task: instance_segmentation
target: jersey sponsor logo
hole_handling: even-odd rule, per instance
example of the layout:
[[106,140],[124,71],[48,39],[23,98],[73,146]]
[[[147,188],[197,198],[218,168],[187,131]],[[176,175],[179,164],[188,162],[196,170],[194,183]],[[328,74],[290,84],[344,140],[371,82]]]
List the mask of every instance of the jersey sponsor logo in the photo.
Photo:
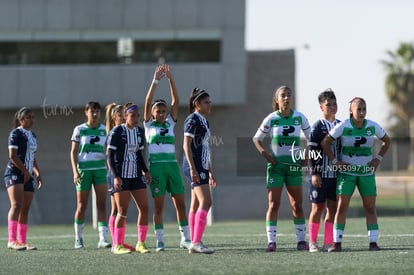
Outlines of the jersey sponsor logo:
[[99,142],[100,140],[99,136],[91,136],[90,139],[90,144],[94,145],[94,144]]
[[355,147],[359,147],[367,142],[367,139],[365,137],[359,136],[357,137],[355,137],[354,145]]
[[292,126],[283,126],[282,129],[283,129],[282,132],[283,136],[288,136],[290,134],[295,132],[295,128]]

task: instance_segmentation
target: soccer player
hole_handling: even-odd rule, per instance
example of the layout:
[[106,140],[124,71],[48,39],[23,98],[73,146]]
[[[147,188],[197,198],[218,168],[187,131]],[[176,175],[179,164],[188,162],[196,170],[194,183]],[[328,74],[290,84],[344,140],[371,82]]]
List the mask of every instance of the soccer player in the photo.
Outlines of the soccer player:
[[[309,252],[317,252],[319,249],[317,242],[321,218],[325,208],[326,210],[324,225],[324,244],[323,251],[325,251],[333,244],[333,224],[336,208],[336,172],[332,167],[326,155],[323,151],[320,144],[323,139],[334,126],[341,121],[335,118],[337,111],[337,103],[335,94],[331,89],[327,89],[319,94],[318,99],[322,113],[322,117],[314,123],[311,130],[309,143],[310,155],[310,165],[311,169],[309,179],[309,199],[312,205],[309,220]],[[331,146],[336,158],[339,154],[339,147],[340,143],[336,141]]]
[[[106,106],[105,109],[106,110],[105,117],[106,131],[107,129],[108,137],[111,133],[111,130],[116,126],[120,125],[124,122],[123,105],[118,105],[115,103],[111,103]],[[114,196],[115,189],[114,188],[114,179],[109,169],[107,175],[108,191],[110,196],[111,208],[108,222],[109,228],[111,234],[112,242],[115,238],[114,232],[115,224],[115,220],[118,213]],[[124,242],[125,247],[134,252],[136,248]],[[112,249],[115,247],[112,243]]]
[[[292,92],[290,88],[286,86],[281,86],[275,92],[273,99],[273,108],[274,112],[270,113],[262,122],[252,140],[260,154],[266,159],[267,167],[268,209],[266,215],[266,229],[268,242],[266,252],[275,252],[277,247],[276,240],[278,211],[280,206],[281,196],[283,186],[286,185],[287,192],[292,210],[296,232],[298,250],[308,250],[309,248],[305,240],[306,234],[306,229],[304,212],[302,206],[302,171],[301,166],[307,165],[307,160],[300,151],[300,132],[302,131],[308,140],[310,132],[310,126],[306,117],[301,113],[291,108],[292,100]],[[270,152],[263,148],[263,140],[266,136],[270,136],[271,140]]]
[[28,214],[34,194],[34,184],[39,189],[43,187],[43,182],[39,168],[35,157],[35,153],[37,149],[37,140],[36,136],[31,130],[34,123],[34,115],[31,109],[27,107],[23,107],[16,112],[15,117],[14,129],[10,132],[8,140],[9,159],[4,176],[5,184],[10,202],[10,208],[8,214],[8,241],[7,248],[17,250],[34,250],[37,248],[29,245],[26,240],[28,229]]
[[98,225],[99,237],[98,248],[108,248],[112,246],[107,240],[107,236],[108,228],[106,220],[106,179],[107,173],[105,149],[105,145],[107,132],[104,125],[99,122],[100,117],[101,107],[98,102],[90,101],[85,106],[84,113],[88,121],[75,127],[71,138],[72,142],[70,155],[73,173],[73,181],[76,187],[77,195],[77,206],[74,217],[75,239],[75,249],[80,249],[84,247],[83,238],[83,231],[85,223],[85,218],[89,194],[93,184],[96,196],[96,204],[98,215]]
[[[166,192],[170,193],[174,204],[181,237],[180,247],[188,250],[190,243],[190,239],[188,221],[185,206],[185,193],[184,186],[180,170],[178,166],[175,154],[175,148],[174,127],[177,120],[179,105],[179,100],[177,91],[169,65],[161,65],[156,68],[153,80],[146,97],[144,115],[144,122],[146,138],[148,144],[148,148],[150,165],[150,173],[152,178],[152,182],[150,186],[153,199],[154,199],[154,209],[153,220],[156,239],[156,251],[164,251],[165,247],[164,241],[163,218],[164,202]],[[159,99],[153,101],[153,97],[158,83],[165,75],[168,79],[171,96],[171,109],[169,115],[167,112],[167,104],[165,100]]]
[[[140,113],[137,105],[128,102],[124,107],[124,117],[125,123],[115,127],[112,131],[108,139],[108,161],[111,172],[114,179],[114,187],[115,191],[114,195],[118,211],[115,223],[114,236],[114,244],[113,254],[128,254],[132,252],[124,244],[124,239],[126,228],[126,221],[130,200],[132,196],[139,211],[137,224],[138,238],[138,242],[135,249],[139,253],[150,253],[145,244],[148,228],[148,201],[146,189],[146,183],[151,184],[151,177],[145,163],[141,152],[144,148],[145,142],[144,130],[138,126]],[[145,176],[145,183],[143,177],[143,176]]]
[[209,124],[206,118],[211,109],[210,95],[204,90],[195,87],[192,92],[189,99],[189,114],[184,122],[184,139],[183,146],[184,152],[183,167],[184,175],[191,184],[191,200],[188,220],[190,228],[191,243],[189,249],[189,253],[200,253],[209,254],[214,253],[214,250],[210,249],[203,244],[202,239],[205,229],[207,219],[207,215],[212,203],[210,191],[210,186],[215,189],[216,181],[212,169],[210,154],[209,140],[211,135],[210,131]]
[[[340,252],[342,249],[342,237],[344,232],[347,212],[352,194],[357,186],[362,199],[366,217],[366,222],[369,239],[369,250],[374,251],[381,250],[377,244],[378,234],[378,226],[375,203],[377,194],[376,189],[375,172],[388,149],[390,144],[390,139],[384,129],[374,121],[366,119],[367,109],[365,99],[358,97],[354,97],[350,102],[350,118],[335,126],[324,139],[321,144],[324,151],[332,164],[338,166],[338,174],[336,194],[338,195],[338,206],[334,221],[334,244],[329,248],[328,252]],[[341,139],[341,160],[338,160],[331,148],[331,142]],[[377,155],[373,156],[372,148],[373,149],[375,137],[379,138],[382,142],[381,147]]]

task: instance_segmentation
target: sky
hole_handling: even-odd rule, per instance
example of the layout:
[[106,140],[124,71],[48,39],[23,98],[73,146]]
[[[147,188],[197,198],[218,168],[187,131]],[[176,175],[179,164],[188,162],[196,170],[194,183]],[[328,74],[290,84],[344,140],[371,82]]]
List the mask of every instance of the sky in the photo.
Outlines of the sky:
[[386,50],[396,51],[401,42],[414,42],[414,1],[410,0],[291,0],[246,0],[246,50],[270,50],[295,49],[296,70],[295,95],[296,109],[305,114],[311,124],[321,117],[317,96],[322,91],[327,88],[334,90],[337,98],[338,106],[337,118],[344,119],[349,116],[349,101],[356,96],[363,97],[367,102],[367,118],[375,121],[385,128],[390,124],[388,116],[392,108],[386,96],[385,89],[385,82],[386,72],[380,60],[389,60]]

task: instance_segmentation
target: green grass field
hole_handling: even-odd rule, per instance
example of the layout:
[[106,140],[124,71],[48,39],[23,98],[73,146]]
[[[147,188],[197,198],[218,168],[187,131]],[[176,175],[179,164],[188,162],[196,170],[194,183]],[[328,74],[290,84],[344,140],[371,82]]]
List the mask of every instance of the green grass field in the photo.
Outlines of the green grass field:
[[[1,227],[0,271],[1,274],[318,274],[414,274],[414,234],[413,230],[414,220],[412,216],[395,218],[389,217],[379,217],[380,233],[379,244],[383,250],[376,252],[369,252],[365,220],[361,218],[348,219],[345,231],[342,253],[318,253],[300,252],[296,250],[296,239],[294,232],[293,222],[289,220],[278,220],[278,246],[276,254],[263,252],[266,242],[264,221],[217,222],[207,227],[203,242],[217,251],[212,255],[189,254],[186,250],[178,249],[179,233],[175,224],[167,224],[165,228],[166,251],[156,253],[154,249],[155,239],[151,229],[147,241],[151,253],[142,255],[135,253],[127,255],[112,255],[109,250],[99,250],[95,248],[97,243],[97,233],[90,225],[86,226],[84,234],[85,250],[73,250],[73,226],[29,226],[28,242],[38,247],[38,251],[13,251],[6,249],[7,237],[7,228]],[[126,241],[131,244],[136,244],[136,226],[128,223]]]

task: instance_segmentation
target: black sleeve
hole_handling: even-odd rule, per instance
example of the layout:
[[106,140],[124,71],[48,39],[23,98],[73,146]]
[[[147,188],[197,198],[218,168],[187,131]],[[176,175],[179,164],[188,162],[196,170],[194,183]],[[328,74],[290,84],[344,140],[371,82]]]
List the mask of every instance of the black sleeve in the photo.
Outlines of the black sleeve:
[[120,177],[121,175],[120,171],[117,168],[117,166],[115,160],[115,154],[116,154],[115,150],[111,149],[109,149],[108,152],[108,162],[109,168],[111,172],[111,174],[115,177]]

